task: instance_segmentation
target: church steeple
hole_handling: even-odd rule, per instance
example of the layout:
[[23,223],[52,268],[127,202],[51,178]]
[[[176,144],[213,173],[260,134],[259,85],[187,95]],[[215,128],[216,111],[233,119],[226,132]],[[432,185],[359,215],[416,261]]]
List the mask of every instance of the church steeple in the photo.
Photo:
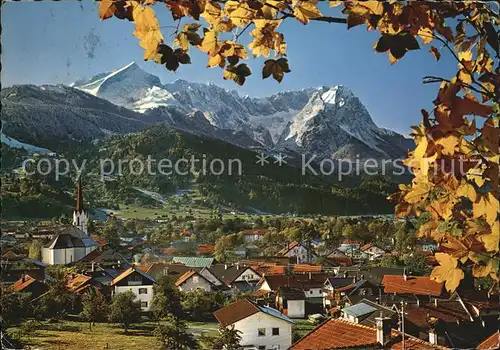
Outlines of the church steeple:
[[76,194],[76,212],[80,212],[84,210],[84,206],[82,189],[81,182],[81,178],[78,179]]
[[75,209],[73,213],[73,225],[88,235],[88,218],[87,214],[84,209],[83,192],[81,182],[81,177],[78,180],[76,191],[76,205]]

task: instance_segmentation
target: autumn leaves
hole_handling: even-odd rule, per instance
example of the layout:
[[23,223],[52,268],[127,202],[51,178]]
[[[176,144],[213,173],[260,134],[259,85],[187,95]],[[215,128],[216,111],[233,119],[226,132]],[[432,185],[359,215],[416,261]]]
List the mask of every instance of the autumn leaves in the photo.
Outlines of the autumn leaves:
[[[402,8],[402,13],[411,12],[414,16],[401,32],[391,36],[392,40],[403,33],[416,33],[425,45],[437,40],[457,60],[457,75],[450,80],[435,78],[441,85],[431,113],[422,110],[423,120],[421,126],[413,127],[416,146],[404,163],[413,169],[415,175],[411,186],[400,186],[401,192],[392,197],[398,200],[396,210],[398,215],[429,215],[429,220],[419,229],[419,235],[431,238],[440,243],[440,252],[435,256],[439,266],[432,271],[432,278],[444,283],[449,291],[455,290],[463,279],[465,270],[470,270],[475,277],[490,277],[498,286],[499,274],[499,248],[500,230],[498,221],[499,209],[499,135],[498,96],[499,74],[494,70],[495,60],[498,68],[498,44],[490,44],[488,28],[498,19],[491,16],[488,7],[478,3],[451,3],[444,8],[427,3],[410,3]],[[396,59],[392,47],[399,54],[416,44],[399,38],[397,43],[387,42],[383,35],[376,47],[377,51],[389,50]],[[446,17],[458,17],[455,31],[445,25]],[[440,56],[439,50],[432,46],[430,51],[438,60]],[[463,166],[454,166],[459,163]]]
[[[285,17],[292,17],[307,25],[310,19],[320,17],[321,13],[317,7],[317,1],[311,0],[306,1],[300,0],[287,1],[277,0],[261,1],[257,0],[237,1],[180,0],[176,1],[134,0],[127,1],[115,0],[104,0],[100,2],[99,15],[102,20],[113,16],[135,22],[136,27],[134,34],[139,40],[139,44],[144,50],[144,58],[165,65],[167,69],[174,71],[182,64],[190,64],[189,50],[194,47],[208,55],[208,67],[219,67],[224,69],[223,76],[241,85],[252,72],[248,66],[240,61],[248,59],[250,54],[255,57],[263,56],[269,58],[272,54],[275,58],[265,61],[262,73],[263,78],[272,77],[281,83],[285,73],[291,72],[286,57],[286,45],[283,34],[276,31]],[[175,39],[172,46],[167,45],[161,31],[155,12],[151,6],[158,2],[166,4],[178,26],[174,31]],[[238,42],[241,35],[245,33],[252,39],[246,47]],[[184,24],[180,29],[180,20],[189,17],[198,22]],[[202,27],[201,18],[207,24]]]

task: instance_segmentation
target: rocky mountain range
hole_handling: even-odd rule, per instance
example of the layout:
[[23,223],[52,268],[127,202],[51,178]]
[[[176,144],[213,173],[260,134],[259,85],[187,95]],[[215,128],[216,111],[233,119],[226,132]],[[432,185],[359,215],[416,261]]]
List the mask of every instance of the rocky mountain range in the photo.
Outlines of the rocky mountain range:
[[197,135],[210,136],[248,149],[264,149],[270,152],[278,152],[315,154],[320,158],[349,159],[370,157],[391,159],[402,157],[413,145],[412,141],[395,132],[378,127],[361,101],[345,86],[309,88],[295,91],[287,91],[260,98],[241,96],[234,90],[227,90],[215,85],[177,80],[163,85],[159,78],[143,70],[134,62],[117,70],[76,81],[69,86],[37,86],[25,85],[2,89],[2,120],[5,124],[3,133],[26,142],[35,142],[49,137],[90,138],[100,138],[108,134],[135,132],[153,124],[166,124],[174,128]]

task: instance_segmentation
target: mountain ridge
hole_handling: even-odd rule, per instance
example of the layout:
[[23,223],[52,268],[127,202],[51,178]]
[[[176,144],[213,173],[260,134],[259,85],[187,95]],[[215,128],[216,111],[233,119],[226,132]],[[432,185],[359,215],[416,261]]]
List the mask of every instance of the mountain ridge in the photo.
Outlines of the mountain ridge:
[[[240,96],[237,91],[224,89],[212,83],[191,82],[180,79],[162,84],[159,79],[144,71],[134,62],[105,76],[101,73],[85,81],[86,85],[73,84],[77,88],[82,89],[109,100],[114,103],[121,104],[143,114],[147,118],[159,120],[161,114],[168,120],[172,120],[168,113],[191,115],[199,111],[212,127],[206,134],[227,140],[227,136],[220,136],[229,132],[247,135],[247,140],[239,145],[251,148],[262,148],[272,151],[289,151],[293,153],[313,153],[324,158],[345,158],[352,159],[358,156],[366,158],[398,158],[404,156],[413,145],[412,141],[397,133],[377,126],[373,121],[367,109],[349,88],[341,85],[333,86],[323,86],[292,91],[284,91],[264,97]],[[207,124],[199,118],[200,125],[196,126],[191,119],[192,132],[199,133]],[[111,94],[101,89],[104,84],[121,86]],[[185,122],[169,124],[187,131]],[[135,80],[132,87],[126,85],[132,76]],[[100,85],[98,89],[88,90],[96,84]],[[160,114],[157,108],[163,108]]]
[[[15,116],[5,117],[2,112],[2,119],[22,120],[21,109],[41,108],[48,117],[50,123],[29,114],[43,126],[41,131],[31,128],[30,132],[39,136],[48,131],[48,124],[64,124],[64,129],[85,138],[101,138],[109,134],[134,132],[155,124],[166,124],[173,128],[199,135],[210,136],[248,149],[261,150],[272,153],[282,152],[296,158],[300,154],[314,154],[321,158],[345,159],[352,160],[356,158],[402,158],[413,145],[412,141],[393,131],[377,127],[367,109],[349,88],[341,85],[310,88],[281,92],[264,97],[240,96],[237,91],[224,89],[212,83],[191,82],[180,79],[162,84],[159,78],[145,71],[137,63],[133,62],[112,72],[100,73],[89,78],[78,80],[68,86],[14,87],[5,89],[24,89],[24,99],[18,100],[2,88],[2,106],[7,106]],[[69,115],[74,124],[82,126],[78,119],[90,124],[88,130],[75,130],[67,123],[62,122],[64,115]],[[65,106],[62,110],[54,112],[61,103]],[[94,107],[100,111],[95,116]],[[8,136],[19,137],[20,129],[17,134]],[[25,120],[21,125],[30,126]],[[33,136],[26,141],[33,142]],[[109,115],[108,120],[102,119]]]

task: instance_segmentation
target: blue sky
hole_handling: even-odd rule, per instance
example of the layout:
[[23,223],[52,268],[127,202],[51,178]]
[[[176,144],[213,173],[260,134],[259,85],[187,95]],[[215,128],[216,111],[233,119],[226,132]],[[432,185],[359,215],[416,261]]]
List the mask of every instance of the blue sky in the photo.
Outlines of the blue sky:
[[[408,135],[410,125],[419,124],[421,108],[431,108],[438,86],[421,84],[422,77],[429,75],[449,77],[455,73],[456,64],[443,49],[441,61],[436,62],[426,47],[421,50],[408,53],[402,60],[391,66],[386,54],[376,54],[372,47],[378,36],[376,32],[368,32],[361,26],[348,30],[341,24],[314,23],[304,26],[297,22],[284,23],[280,28],[288,45],[288,57],[292,72],[286,75],[281,85],[270,79],[263,81],[260,75],[263,59],[251,60],[250,65],[254,74],[242,88],[222,79],[222,71],[218,68],[206,69],[207,56],[195,50],[191,52],[192,64],[183,66],[176,72],[169,72],[164,67],[142,60],[142,51],[132,33],[134,28],[132,23],[114,18],[103,21],[99,21],[96,3],[90,2],[48,2],[3,3],[2,8],[3,33],[2,38],[2,85],[68,83],[83,77],[118,68],[133,61],[138,62],[142,68],[158,76],[164,83],[178,79],[203,82],[213,82],[226,88],[237,90],[241,95],[262,96],[281,91],[324,85],[330,86],[342,84],[349,87],[366,106],[376,124]],[[162,26],[171,25],[171,17],[163,5],[155,5]],[[169,42],[169,28],[164,28],[164,36]]]

